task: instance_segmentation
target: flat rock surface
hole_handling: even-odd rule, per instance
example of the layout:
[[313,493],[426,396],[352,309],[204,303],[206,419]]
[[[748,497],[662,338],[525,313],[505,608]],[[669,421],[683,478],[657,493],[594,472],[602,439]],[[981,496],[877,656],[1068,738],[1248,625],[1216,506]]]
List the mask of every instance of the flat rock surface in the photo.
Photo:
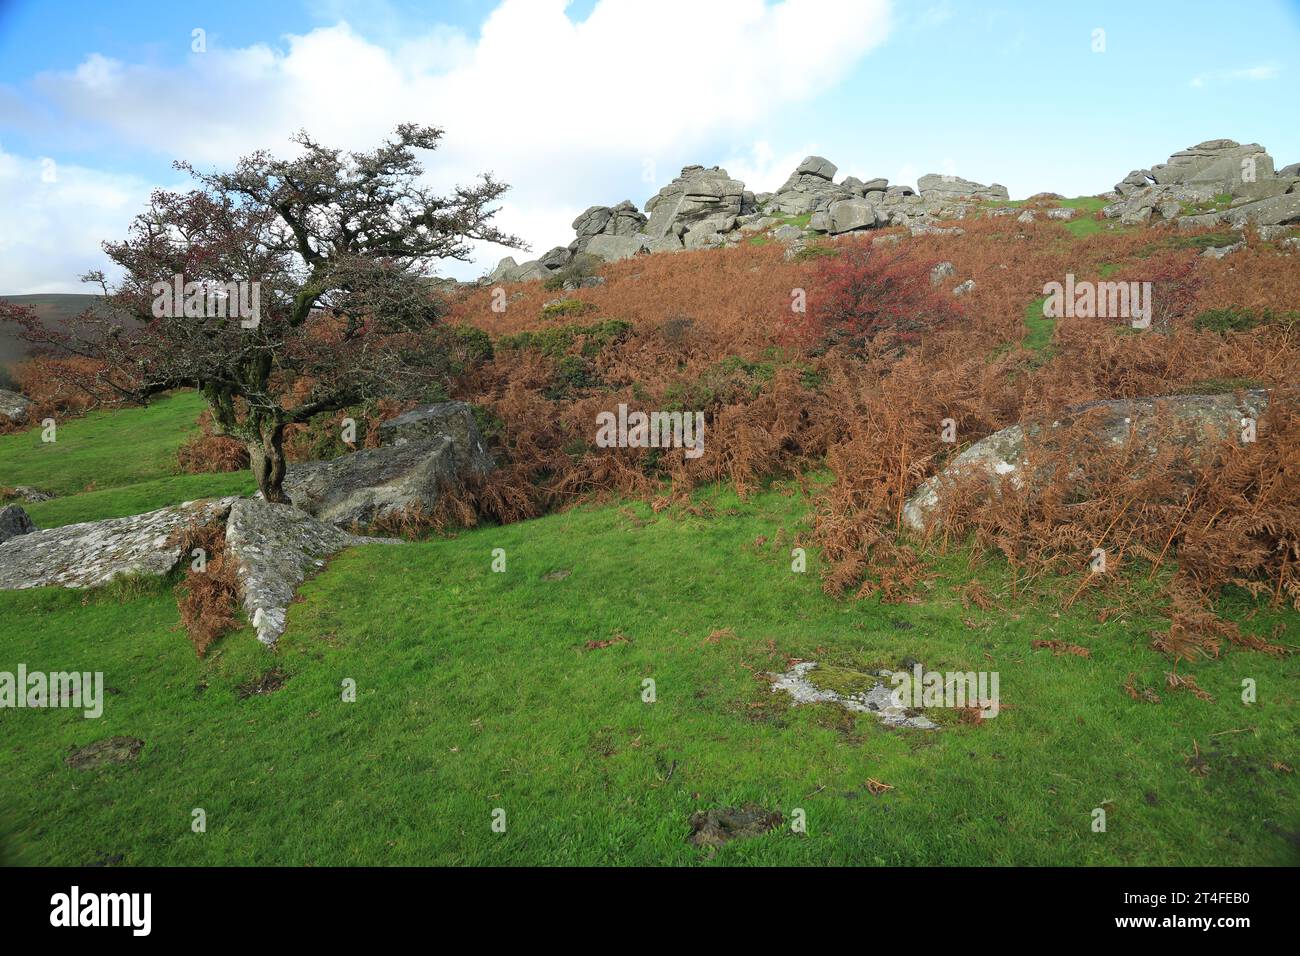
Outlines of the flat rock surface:
[[900,726],[921,729],[936,729],[938,725],[923,715],[909,713],[908,709],[895,705],[893,698],[894,688],[887,685],[883,679],[878,680],[868,689],[860,692],[844,693],[818,686],[808,675],[820,665],[810,661],[797,663],[786,673],[776,675],[771,686],[773,692],[783,692],[789,694],[796,704],[821,703],[832,703],[854,712],[875,714],[881,722],[889,726]]
[[349,546],[370,543],[399,543],[392,539],[361,537],[344,532],[288,505],[269,503],[259,499],[237,500],[230,508],[225,539],[226,554],[235,564],[244,607],[257,632],[258,640],[272,645],[284,631],[287,608],[299,586],[307,575],[324,567],[326,558]]
[[[1213,442],[1239,432],[1242,417],[1260,418],[1268,406],[1268,393],[1264,390],[1246,390],[1240,394],[1190,395],[1095,401],[1067,408],[1041,438],[1091,412],[1096,415],[1094,426],[1098,436],[1116,445],[1128,440],[1131,433],[1142,439],[1160,424],[1162,412],[1174,429],[1174,438],[1196,448],[1210,446]],[[940,473],[923,482],[904,505],[903,522],[915,530],[922,530],[950,487],[959,479],[972,476],[993,482],[1006,474],[1014,486],[1020,486],[1030,463],[1026,455],[1026,435],[1019,423],[989,435],[955,456]],[[1151,456],[1159,449],[1152,444]]]
[[85,588],[103,585],[120,574],[167,574],[181,558],[177,532],[192,524],[204,525],[223,520],[236,498],[225,498],[186,503],[139,515],[71,525],[19,535],[0,544],[0,589],[20,589],[48,586]]

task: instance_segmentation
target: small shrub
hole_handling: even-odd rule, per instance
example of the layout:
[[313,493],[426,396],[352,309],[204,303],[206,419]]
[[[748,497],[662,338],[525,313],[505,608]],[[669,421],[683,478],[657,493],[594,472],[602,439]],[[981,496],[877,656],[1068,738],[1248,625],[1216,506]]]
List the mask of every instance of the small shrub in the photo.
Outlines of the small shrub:
[[914,339],[922,331],[937,327],[961,315],[960,307],[952,295],[933,285],[929,277],[933,262],[915,257],[903,249],[882,249],[863,244],[846,244],[842,255],[819,263],[808,293],[807,333],[815,340],[846,339],[854,345],[886,330],[897,332],[905,340]]

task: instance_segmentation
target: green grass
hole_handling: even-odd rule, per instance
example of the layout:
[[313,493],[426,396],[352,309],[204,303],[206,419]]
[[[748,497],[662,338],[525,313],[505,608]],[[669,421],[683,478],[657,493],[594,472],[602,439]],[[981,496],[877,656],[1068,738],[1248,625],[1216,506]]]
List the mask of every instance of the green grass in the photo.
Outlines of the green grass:
[[18,502],[28,513],[39,528],[51,528],[74,523],[139,514],[190,500],[231,495],[249,495],[256,491],[256,483],[248,470],[228,473],[179,475],[113,488],[94,491],[38,503]]
[[147,406],[96,412],[58,424],[55,442],[44,443],[40,426],[0,437],[0,488],[27,485],[60,496],[50,501],[37,503],[19,502],[40,528],[135,514],[198,498],[250,493],[256,489],[249,472],[184,475],[175,474],[175,451],[197,430],[196,419],[205,406],[197,392],[177,392]]
[[205,406],[201,395],[186,391],[166,396],[147,406],[95,412],[57,424],[54,442],[43,442],[40,426],[0,437],[0,487],[30,485],[64,496],[82,491],[91,484],[98,488],[110,488],[163,477],[175,473],[175,452],[197,429],[196,420]]
[[[1095,608],[1025,605],[1008,597],[1002,567],[945,558],[923,604],[894,606],[834,600],[822,593],[814,553],[806,574],[791,573],[788,541],[808,512],[804,498],[772,490],[745,501],[715,489],[712,518],[633,505],[592,507],[448,539],[348,550],[303,588],[278,651],[264,651],[246,629],[224,639],[206,661],[198,661],[176,626],[176,608],[164,584],[90,594],[53,590],[0,593],[0,669],[100,670],[113,691],[96,722],[66,710],[0,710],[0,856],[13,863],[232,864],[1295,864],[1300,784],[1273,764],[1300,766],[1295,715],[1300,664],[1230,649],[1218,660],[1180,666],[1216,697],[1212,703],[1163,687],[1168,662],[1147,648],[1159,618],[1141,609],[1098,623]],[[785,667],[788,655],[855,670],[916,657],[932,669],[998,670],[1003,713],[979,726],[946,723],[941,731],[894,730],[828,706],[791,707],[754,675]],[[807,811],[807,836],[783,830],[707,853],[684,842],[693,810],[751,802],[784,812]],[[147,743],[137,763],[95,771],[73,771],[62,762],[69,748],[114,735],[140,736]],[[1300,615],[1257,609],[1238,596],[1231,612],[1254,634],[1297,625]],[[276,665],[290,678],[275,694],[240,699],[234,689]],[[964,608],[955,587],[979,578],[1000,603],[989,611]],[[1061,639],[1091,648],[1089,659],[1030,649],[1033,639]],[[1159,690],[1160,704],[1131,701],[1122,689],[1128,675]],[[1247,707],[1238,698],[1243,677],[1258,681],[1259,703]],[[1090,832],[1092,810],[1108,807],[1108,833]],[[1207,776],[1188,772],[1194,741],[1207,761]],[[206,810],[207,833],[190,832],[194,808]],[[506,549],[507,572],[490,572],[494,548]],[[620,635],[630,641],[587,651],[586,642]],[[340,700],[343,680],[356,680],[357,703]],[[895,787],[878,798],[865,789],[869,777]],[[494,808],[506,810],[507,833],[489,827]],[[656,703],[641,700],[644,680],[656,681]]]
[[1021,343],[1024,348],[1040,353],[1046,358],[1055,331],[1055,320],[1045,316],[1043,308],[1046,296],[1037,298],[1027,306],[1025,313],[1025,334]]

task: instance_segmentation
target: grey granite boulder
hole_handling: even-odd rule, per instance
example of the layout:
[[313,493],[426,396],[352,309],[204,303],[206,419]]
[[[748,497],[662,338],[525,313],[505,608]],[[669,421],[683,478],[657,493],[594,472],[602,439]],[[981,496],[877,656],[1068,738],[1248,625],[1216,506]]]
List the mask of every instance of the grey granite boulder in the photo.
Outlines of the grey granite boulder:
[[[1134,435],[1139,441],[1154,435],[1162,419],[1170,425],[1172,439],[1193,449],[1192,461],[1217,441],[1240,433],[1242,417],[1259,421],[1268,405],[1268,393],[1263,390],[1249,390],[1240,394],[1175,396],[1089,402],[1065,409],[1060,418],[1045,426],[1031,426],[1030,435],[1035,443],[1049,444],[1056,432],[1088,415],[1098,440],[1120,445]],[[922,484],[906,502],[902,520],[913,530],[922,530],[940,510],[944,497],[960,482],[972,480],[994,492],[1003,476],[1016,488],[1043,476],[1035,472],[1029,453],[1024,426],[1016,424],[989,435],[958,454],[937,474]],[[1161,449],[1153,440],[1147,450],[1152,458]]]
[[827,210],[828,231],[834,235],[856,230],[875,228],[884,224],[886,220],[878,204],[870,202],[865,199],[847,199],[831,202]]
[[144,574],[165,575],[181,560],[180,532],[192,525],[203,526],[223,521],[236,498],[225,498],[186,503],[139,515],[71,525],[17,535],[0,544],[0,590],[51,586],[86,588],[105,584],[120,575]]
[[394,516],[408,510],[430,510],[445,490],[457,486],[465,476],[486,474],[494,465],[467,405],[449,402],[458,408],[438,411],[418,410],[393,421],[387,433],[393,445],[350,453],[333,460],[289,465],[283,487],[295,506],[321,520],[345,529],[368,526],[381,517]]
[[650,214],[643,231],[651,241],[672,234],[681,237],[694,225],[705,220],[721,222],[728,219],[734,224],[735,218],[755,211],[753,194],[745,190],[744,183],[731,178],[724,168],[693,165],[683,168],[680,175],[646,202],[645,209]]
[[26,421],[31,403],[25,396],[11,390],[0,388],[0,421],[6,420],[12,423],[21,424]]
[[838,185],[832,180],[838,168],[824,157],[810,156],[805,158],[767,203],[767,209],[786,215],[802,215],[824,210],[835,200],[852,199],[861,194],[854,191],[862,186],[856,181],[851,185]]
[[350,546],[374,543],[401,543],[397,540],[355,536],[318,520],[291,506],[271,503],[258,499],[245,499],[232,503],[225,531],[225,554],[235,567],[243,605],[260,641],[268,645],[274,644],[284,631],[286,612],[299,586],[308,575],[324,567],[326,558]]
[[952,175],[928,174],[920,177],[917,184],[918,191],[922,197],[929,199],[935,198],[944,199],[958,198],[976,200],[996,200],[1005,201],[1009,199],[1007,188],[997,183],[987,186]]
[[475,459],[484,467],[490,469],[491,460],[477,426],[472,406],[467,402],[453,401],[423,405],[382,423],[379,428],[381,442],[386,445],[400,445],[410,441],[433,437],[450,436],[462,457],[462,466]]
[[589,238],[584,249],[586,253],[607,262],[611,262],[633,257],[646,248],[647,240],[643,234],[624,236],[605,234],[598,234]]
[[23,508],[16,505],[8,505],[0,509],[0,544],[20,535],[31,533],[37,530],[30,517]]

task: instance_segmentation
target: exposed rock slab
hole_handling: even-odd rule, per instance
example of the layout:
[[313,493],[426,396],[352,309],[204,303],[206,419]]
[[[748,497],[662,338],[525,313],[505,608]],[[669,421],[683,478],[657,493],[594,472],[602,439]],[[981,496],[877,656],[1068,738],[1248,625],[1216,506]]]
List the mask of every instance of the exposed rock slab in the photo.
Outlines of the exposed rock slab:
[[1005,201],[1009,199],[1009,193],[1005,186],[996,183],[988,186],[952,175],[926,174],[919,178],[917,184],[918,191],[924,199],[949,199],[958,198],[976,200]]
[[230,509],[225,535],[226,555],[235,565],[244,607],[260,641],[269,645],[275,643],[284,630],[286,612],[299,586],[308,575],[324,567],[326,558],[350,546],[373,543],[400,543],[395,540],[356,536],[340,530],[288,505],[270,503],[259,499],[235,501]]
[[[389,430],[394,436],[395,445],[346,454],[337,459],[289,465],[283,487],[294,506],[323,521],[345,529],[368,526],[378,519],[410,509],[431,509],[445,489],[457,485],[464,476],[488,473],[494,465],[467,406],[437,414],[426,411],[423,427],[410,420]],[[429,432],[426,437],[402,438],[413,433],[420,426]]]
[[105,584],[123,574],[163,575],[173,570],[182,556],[177,532],[193,524],[205,525],[223,521],[235,499],[234,497],[186,503],[135,516],[76,524],[19,535],[0,544],[0,589],[21,589],[49,586],[88,588]]
[[844,693],[818,686],[808,675],[819,667],[817,662],[808,661],[795,664],[788,672],[775,676],[771,686],[773,692],[783,692],[789,694],[796,704],[831,703],[853,712],[875,714],[883,724],[921,729],[936,729],[938,725],[923,715],[911,713],[908,709],[896,705],[893,700],[894,688],[885,683],[890,674],[882,671],[879,679],[867,690]]
[[[1164,413],[1174,430],[1174,437],[1193,447],[1208,447],[1214,442],[1240,432],[1242,418],[1260,419],[1268,405],[1267,391],[1249,390],[1237,395],[1194,395],[1100,401],[1072,406],[1046,428],[1046,433],[1032,433],[1036,440],[1049,440],[1050,434],[1073,423],[1086,414],[1095,413],[1096,435],[1112,444],[1123,444],[1134,434],[1140,440],[1156,430]],[[902,518],[913,530],[922,530],[940,508],[942,501],[958,482],[972,479],[985,482],[992,491],[1004,475],[1014,488],[1023,486],[1031,465],[1027,453],[1025,429],[1018,423],[979,440],[951,460],[940,473],[925,481],[905,503]],[[1153,458],[1159,449],[1152,442],[1149,449]]]

